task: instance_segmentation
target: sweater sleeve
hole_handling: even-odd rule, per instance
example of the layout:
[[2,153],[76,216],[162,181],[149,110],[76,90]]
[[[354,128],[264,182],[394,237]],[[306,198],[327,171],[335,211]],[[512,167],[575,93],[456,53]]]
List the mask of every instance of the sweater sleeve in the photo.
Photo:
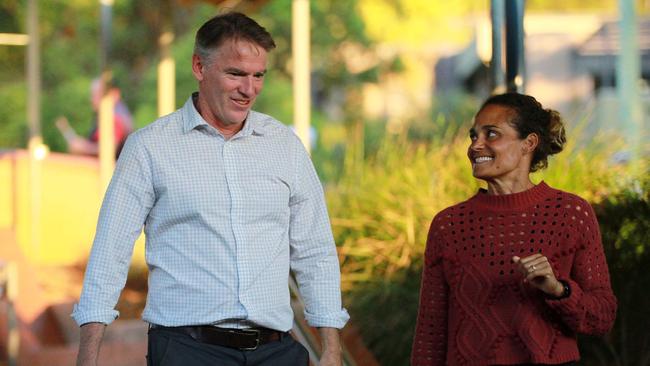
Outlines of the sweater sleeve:
[[587,202],[583,201],[574,206],[575,211],[568,218],[574,225],[574,232],[577,236],[575,254],[570,278],[560,278],[568,283],[571,290],[570,296],[559,300],[547,299],[547,304],[559,313],[565,324],[578,333],[593,335],[601,335],[610,331],[612,327],[616,316],[617,302],[611,288],[608,268],[603,249],[599,227],[594,211]]
[[443,274],[442,259],[440,252],[442,237],[438,231],[439,223],[434,219],[430,227],[425,252],[425,257],[421,283],[419,306],[414,339],[412,347],[411,366],[420,366],[445,365],[447,345],[448,287]]

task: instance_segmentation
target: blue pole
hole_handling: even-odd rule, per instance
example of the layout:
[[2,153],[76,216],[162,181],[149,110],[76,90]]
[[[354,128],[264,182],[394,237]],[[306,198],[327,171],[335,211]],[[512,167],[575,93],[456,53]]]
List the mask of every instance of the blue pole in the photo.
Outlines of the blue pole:
[[505,0],[506,28],[506,76],[507,90],[513,92],[518,92],[523,93],[525,88],[525,68],[524,45],[524,31],[523,27],[524,7],[524,0]]

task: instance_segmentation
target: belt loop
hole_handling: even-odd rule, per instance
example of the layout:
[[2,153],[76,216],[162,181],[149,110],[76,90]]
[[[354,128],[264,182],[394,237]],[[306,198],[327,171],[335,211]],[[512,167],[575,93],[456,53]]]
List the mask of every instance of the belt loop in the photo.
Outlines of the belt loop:
[[201,341],[203,336],[203,331],[202,333],[203,327],[198,326],[200,327],[187,327],[188,331],[188,333],[193,339],[197,341]]

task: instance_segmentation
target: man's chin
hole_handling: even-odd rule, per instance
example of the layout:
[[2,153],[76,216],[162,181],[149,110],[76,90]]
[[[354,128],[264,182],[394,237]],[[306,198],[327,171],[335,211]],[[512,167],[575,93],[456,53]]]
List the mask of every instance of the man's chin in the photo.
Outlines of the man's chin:
[[240,112],[234,113],[226,117],[228,117],[226,120],[228,125],[237,125],[243,123],[246,119],[248,115],[249,111],[243,112],[245,113]]

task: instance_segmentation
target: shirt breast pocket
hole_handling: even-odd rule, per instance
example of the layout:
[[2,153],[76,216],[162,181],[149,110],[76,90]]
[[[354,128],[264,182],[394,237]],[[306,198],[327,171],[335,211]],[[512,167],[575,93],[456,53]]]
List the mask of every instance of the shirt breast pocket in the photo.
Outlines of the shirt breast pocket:
[[289,211],[289,201],[291,193],[290,185],[287,178],[276,172],[256,172],[248,175],[242,184],[245,188],[241,195],[243,212],[246,212],[249,217],[257,221],[272,221],[288,219]]

